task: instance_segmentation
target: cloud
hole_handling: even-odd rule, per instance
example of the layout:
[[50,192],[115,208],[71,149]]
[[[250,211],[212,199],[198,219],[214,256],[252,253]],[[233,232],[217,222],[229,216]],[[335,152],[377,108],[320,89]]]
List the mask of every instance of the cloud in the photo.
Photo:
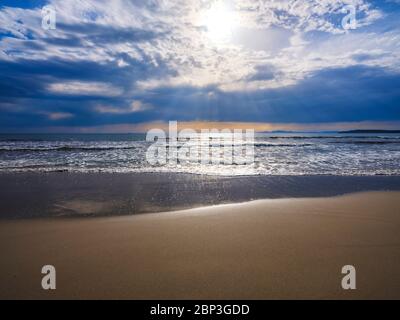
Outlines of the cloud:
[[[153,117],[186,121],[192,119],[216,121],[261,121],[282,123],[286,122],[295,123],[306,123],[352,121],[360,121],[377,120],[381,121],[400,120],[398,105],[400,101],[400,94],[398,88],[400,84],[400,73],[372,66],[362,65],[358,66],[326,68],[315,72],[306,78],[291,85],[254,91],[223,91],[214,86],[203,89],[187,87],[157,89],[152,91],[152,101],[163,108],[154,110]],[[213,92],[211,100],[209,92]]]
[[[324,65],[316,65],[310,55],[304,56],[303,52],[313,45],[304,40],[304,34],[317,31],[329,34],[344,34],[348,32],[341,27],[341,20],[345,14],[341,11],[349,2],[356,7],[360,26],[365,26],[381,18],[380,11],[364,0],[340,1],[342,0],[310,1],[289,0],[275,1],[255,0],[218,1],[228,3],[238,15],[238,26],[231,43],[213,43],[207,36],[207,29],[201,18],[215,1],[176,0],[178,1],[154,0],[145,5],[140,1],[65,1],[53,0],[49,2],[57,9],[57,30],[44,31],[40,26],[41,8],[24,9],[14,8],[5,8],[0,11],[0,18],[5,32],[15,36],[1,42],[0,49],[1,55],[7,59],[28,58],[38,60],[58,58],[64,60],[84,60],[107,64],[113,61],[118,67],[125,68],[133,64],[141,63],[157,67],[161,66],[168,71],[161,76],[148,76],[143,79],[133,79],[132,85],[144,90],[165,86],[179,86],[183,85],[200,86],[217,85],[223,90],[249,89],[254,90],[289,85]],[[269,63],[280,69],[277,78],[261,80],[254,71]],[[354,64],[354,60],[348,59],[346,65]],[[330,63],[336,56],[324,63],[331,67]],[[297,62],[297,67],[292,65],[293,60]],[[388,46],[396,42],[390,41]]]
[[359,0],[350,0],[346,1],[340,0],[325,0],[327,1],[311,0],[306,1],[298,0],[266,1],[264,0],[244,0],[239,2],[240,9],[246,13],[247,22],[255,27],[263,26],[266,27],[273,25],[280,26],[298,32],[321,31],[336,34],[345,33],[341,25],[341,21],[344,16],[344,8],[348,5],[354,6],[359,17],[358,22],[360,26],[367,25],[380,18],[382,15],[380,11],[372,7],[367,1]]
[[52,93],[69,95],[82,96],[117,96],[121,94],[122,90],[116,87],[106,83],[94,82],[70,81],[66,82],[58,83],[50,83],[47,89]]
[[[210,8],[211,0],[152,0],[106,1],[50,0],[57,11],[57,30],[44,30],[41,26],[41,6],[20,3],[0,8],[0,124],[26,126],[34,124],[48,125],[55,120],[61,125],[80,126],[116,125],[128,121],[136,123],[170,119],[216,121],[311,122],[385,120],[399,118],[396,109],[400,98],[391,85],[397,84],[400,71],[400,24],[393,4],[363,0],[341,0],[307,1],[225,0],[238,18],[232,37],[229,41],[212,41],[205,24],[200,18]],[[342,10],[346,4],[353,4],[357,9],[358,29],[349,31],[343,30],[341,21],[345,14]],[[52,113],[73,115],[55,119],[44,115]]]
[[52,113],[45,113],[47,117],[51,120],[61,120],[71,118],[74,116],[73,114],[64,112],[54,112]]
[[149,104],[144,103],[138,100],[136,100],[132,102],[130,110],[135,113],[136,112],[141,112],[152,109],[152,106]]
[[144,103],[138,100],[134,100],[130,105],[128,108],[122,108],[110,106],[99,105],[95,107],[95,110],[100,113],[109,114],[126,114],[143,112],[148,110],[152,110],[153,106],[147,103]]

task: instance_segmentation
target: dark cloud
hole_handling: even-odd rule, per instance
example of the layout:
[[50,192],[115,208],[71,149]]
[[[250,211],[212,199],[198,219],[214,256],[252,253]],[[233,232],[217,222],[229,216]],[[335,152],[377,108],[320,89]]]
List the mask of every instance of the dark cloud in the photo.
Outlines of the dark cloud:
[[386,54],[379,54],[363,53],[360,53],[352,55],[352,59],[358,62],[363,63],[361,62],[366,62],[372,60],[382,58],[388,55]]
[[[77,36],[78,34],[81,40],[89,41],[98,44],[106,44],[130,42],[138,43],[155,39],[164,36],[166,33],[159,33],[152,31],[133,28],[121,28],[109,25],[101,25],[94,23],[68,24],[62,23],[58,23],[56,28],[70,35],[70,39],[75,41],[79,40]],[[76,43],[79,47],[81,41]],[[51,38],[50,41],[54,41]]]
[[[43,41],[47,44],[64,47],[81,47],[83,46],[82,41],[80,38],[73,36],[71,36],[67,38],[44,38]],[[30,42],[32,41],[28,41],[28,43]]]
[[[52,62],[23,62],[25,69],[19,64],[7,65],[2,61],[0,68],[2,72],[6,71],[6,77],[2,76],[0,84],[1,101],[7,101],[7,108],[0,106],[1,119],[0,124],[3,128],[23,126],[33,127],[54,125],[56,123],[45,116],[43,112],[65,112],[75,114],[72,118],[57,120],[56,124],[67,126],[90,126],[107,124],[136,123],[158,120],[173,120],[188,121],[197,120],[302,123],[356,121],[391,121],[400,120],[399,106],[400,102],[400,75],[391,73],[382,69],[360,66],[320,71],[293,86],[254,92],[250,94],[245,92],[223,92],[212,86],[204,88],[185,87],[161,88],[133,95],[126,94],[118,97],[74,96],[58,96],[45,91],[45,86],[52,81],[43,76],[46,74],[58,79],[78,79],[108,81],[122,86],[128,75],[110,66],[105,68],[89,62],[74,63]],[[140,113],[122,114],[100,113],[95,110],[95,106],[99,105],[125,108],[131,103],[134,98],[155,107]],[[16,106],[23,107],[23,112]],[[15,104],[15,111],[11,106]]]
[[259,65],[261,66],[257,66],[254,74],[246,78],[246,80],[251,81],[270,80],[274,79],[277,71],[275,69],[272,65]]
[[[353,121],[367,121],[400,120],[400,93],[398,89],[400,85],[400,75],[388,72],[383,69],[361,66],[344,68],[330,69],[317,72],[308,78],[295,85],[287,87],[254,92],[236,92],[228,93],[219,91],[215,88],[196,89],[187,87],[177,89],[165,88],[152,95],[152,102],[156,105],[163,106],[158,111],[158,117],[163,116],[163,120],[173,119],[186,120],[248,121],[255,122],[302,123]],[[208,94],[211,90],[213,94],[211,99]]]

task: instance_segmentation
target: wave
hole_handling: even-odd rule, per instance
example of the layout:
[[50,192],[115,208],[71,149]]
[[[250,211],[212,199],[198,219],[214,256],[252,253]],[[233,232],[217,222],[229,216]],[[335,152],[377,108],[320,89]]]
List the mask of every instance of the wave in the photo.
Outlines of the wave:
[[399,139],[400,141],[400,136],[267,136],[263,137],[257,137],[255,138],[264,139],[288,139],[299,140],[320,139],[334,139],[338,140],[357,139],[379,139],[386,140],[391,139],[391,140],[395,139]]
[[303,144],[280,144],[262,143],[257,143],[253,145],[256,147],[301,147],[312,146],[316,144],[307,144],[309,143]]
[[[88,151],[103,151],[122,150],[126,150],[135,149],[138,147],[130,146],[100,147],[82,147],[64,146],[59,147],[0,147],[0,152],[40,152],[61,151],[68,152],[79,151],[83,152]],[[257,143],[253,146],[257,148],[262,147],[301,147],[312,146],[315,144],[307,144],[309,143],[301,144],[283,144],[261,143]],[[219,147],[224,147],[224,145],[215,145],[211,144],[207,146],[210,148]],[[232,147],[244,146],[249,144],[239,144],[237,145],[232,145]],[[205,147],[202,145],[195,145],[191,147]],[[167,144],[166,149],[170,148]],[[179,150],[182,146],[178,146]]]
[[23,147],[0,147],[0,152],[36,152],[59,151],[98,151],[117,150],[122,150],[133,149],[137,148],[132,146],[128,147],[119,146],[113,147],[81,147],[67,146],[63,146],[61,147],[39,147],[35,148]]
[[45,173],[81,173],[85,174],[96,173],[151,173],[159,174],[159,173],[182,174],[206,175],[215,176],[399,176],[400,174],[399,170],[395,169],[383,171],[359,170],[355,169],[351,171],[340,171],[326,172],[326,170],[308,171],[289,171],[282,173],[283,172],[260,171],[235,171],[236,169],[231,165],[228,167],[231,168],[227,171],[216,170],[211,167],[210,170],[203,170],[197,171],[181,168],[168,168],[162,167],[158,168],[150,167],[137,168],[120,167],[95,167],[91,168],[83,167],[55,165],[51,166],[37,165],[29,165],[31,166],[9,167],[0,167],[0,173]]
[[24,138],[4,139],[4,140],[0,138],[0,141],[3,142],[9,143],[12,142],[45,142],[49,140],[41,139],[28,139]]
[[[67,146],[45,147],[41,146],[35,147],[30,147],[4,146],[0,148],[0,152],[17,152],[26,153],[59,151],[62,152],[79,152],[102,151],[125,150],[133,150],[138,148],[138,146]],[[289,147],[301,147],[316,146],[319,144],[311,143],[277,143],[259,142],[254,144],[254,147],[259,148]],[[354,141],[329,141],[328,144],[360,144],[373,145],[396,144],[400,144],[400,140],[398,141],[389,140],[387,141],[382,140],[378,141],[373,141],[369,140],[365,141],[361,140],[356,140]],[[225,145],[215,144],[208,144],[209,148],[219,147],[223,147]],[[244,146],[249,144],[247,142],[242,144],[232,145],[232,147],[239,146]],[[205,147],[204,145],[198,144],[200,145],[195,144],[190,147]],[[166,149],[170,148],[167,144]],[[179,150],[182,146],[178,146]]]
[[336,142],[331,142],[329,143],[338,144],[365,144],[372,145],[377,144],[375,145],[390,144],[400,144],[400,141],[344,141],[346,142],[340,141],[334,141]]

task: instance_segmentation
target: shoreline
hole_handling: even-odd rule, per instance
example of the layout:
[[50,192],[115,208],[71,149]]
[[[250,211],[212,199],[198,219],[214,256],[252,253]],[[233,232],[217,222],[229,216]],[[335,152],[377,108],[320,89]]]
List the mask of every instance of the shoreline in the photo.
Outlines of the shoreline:
[[182,210],[213,205],[237,203],[266,199],[311,198],[329,197],[360,192],[375,191],[400,191],[400,176],[238,176],[204,176],[187,174],[153,173],[130,174],[124,173],[0,173],[0,200],[2,204],[0,211],[0,220],[54,217],[86,217],[119,216]]
[[20,218],[0,219],[0,223],[14,223],[22,222],[26,223],[43,221],[44,222],[73,221],[101,221],[99,220],[108,221],[116,221],[119,219],[124,219],[144,217],[167,217],[183,215],[189,212],[194,214],[198,213],[200,214],[209,211],[218,210],[238,206],[254,205],[270,201],[276,201],[277,204],[280,201],[294,201],[298,200],[303,201],[339,199],[349,197],[365,196],[369,194],[393,194],[397,193],[400,197],[400,191],[387,190],[385,191],[358,191],[324,197],[293,197],[271,198],[254,199],[245,201],[224,203],[205,205],[201,206],[201,205],[189,208],[172,209],[167,211],[159,211],[143,213],[112,215],[114,214],[97,216],[93,215],[73,215],[51,216],[40,216],[33,218]]
[[[400,299],[400,250],[400,235],[398,231],[400,224],[400,192],[367,192],[328,198],[259,200],[246,203],[223,205],[171,212],[117,217],[101,217],[90,219],[53,219],[0,221],[0,248],[4,256],[0,265],[0,298],[5,299],[172,299]],[[53,264],[57,270],[57,290],[50,292],[41,290],[41,266]],[[341,287],[341,267],[350,264],[357,268],[357,290],[344,291]]]

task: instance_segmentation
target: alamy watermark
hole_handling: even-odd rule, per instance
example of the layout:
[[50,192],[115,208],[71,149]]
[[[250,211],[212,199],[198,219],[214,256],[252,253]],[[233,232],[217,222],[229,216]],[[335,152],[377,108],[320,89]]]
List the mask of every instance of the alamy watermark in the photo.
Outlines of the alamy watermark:
[[178,125],[177,121],[170,121],[169,126],[168,135],[163,129],[153,129],[148,132],[145,140],[152,143],[146,151],[146,159],[151,166],[170,165],[179,165],[185,163],[196,163],[205,165],[209,164],[218,165],[248,165],[254,163],[254,146],[255,134],[253,129],[248,129],[244,130],[238,129],[233,130],[227,129],[220,130],[216,129],[203,129],[199,132],[193,129],[188,128],[178,131]]
[[346,6],[342,8],[342,12],[348,14],[344,17],[343,18],[341,24],[344,30],[353,30],[357,28],[357,22],[356,11],[356,7],[353,5],[346,5]]
[[43,290],[56,290],[56,270],[54,266],[52,265],[46,265],[42,267],[41,272],[44,275],[42,279],[41,284]]
[[54,6],[50,5],[47,5],[42,8],[42,28],[45,30],[54,30],[56,29],[57,17],[56,10]]
[[343,290],[356,290],[356,268],[352,265],[346,265],[342,267],[342,274],[344,274],[345,275],[342,280],[341,285]]

